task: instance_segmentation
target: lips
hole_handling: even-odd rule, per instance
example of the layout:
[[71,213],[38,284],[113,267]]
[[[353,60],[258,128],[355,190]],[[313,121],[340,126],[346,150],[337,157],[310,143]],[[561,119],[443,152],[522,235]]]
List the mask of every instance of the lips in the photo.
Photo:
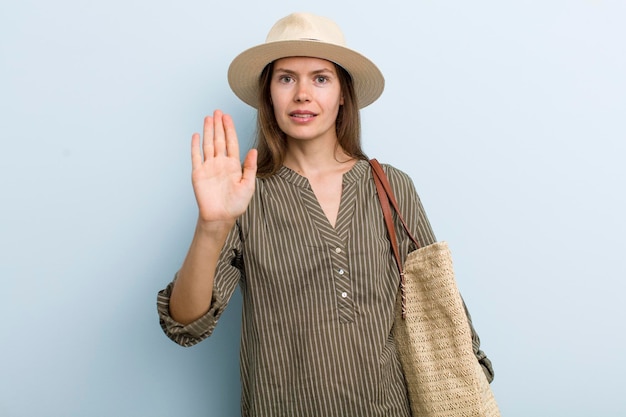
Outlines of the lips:
[[318,115],[314,113],[309,111],[296,111],[289,113],[289,117],[304,121],[306,120],[310,120],[313,118],[317,116]]

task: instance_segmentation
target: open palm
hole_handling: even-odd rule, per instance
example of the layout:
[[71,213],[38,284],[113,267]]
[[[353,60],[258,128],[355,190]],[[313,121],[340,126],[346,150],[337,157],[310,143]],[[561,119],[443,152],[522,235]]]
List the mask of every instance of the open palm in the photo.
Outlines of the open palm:
[[238,142],[234,124],[231,117],[217,110],[212,117],[208,115],[204,121],[203,138],[197,133],[192,136],[192,183],[199,210],[199,220],[203,222],[231,222],[244,213],[250,201],[254,191],[256,170],[256,150],[252,149],[248,153],[242,166],[240,159]]

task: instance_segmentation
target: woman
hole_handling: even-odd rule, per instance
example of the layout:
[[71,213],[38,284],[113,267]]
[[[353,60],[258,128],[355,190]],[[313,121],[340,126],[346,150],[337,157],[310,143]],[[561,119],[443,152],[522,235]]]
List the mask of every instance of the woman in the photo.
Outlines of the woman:
[[[242,416],[410,416],[405,383],[391,331],[398,278],[367,158],[360,146],[359,109],[378,99],[385,84],[381,73],[370,60],[346,47],[340,30],[331,20],[301,12],[279,20],[270,31],[266,43],[243,52],[232,62],[229,72],[230,87],[245,102],[258,109],[257,149],[250,150],[241,166],[236,132],[231,118],[218,111],[205,119],[202,142],[199,134],[192,136],[192,180],[199,211],[196,230],[187,256],[173,283],[159,293],[158,306],[162,327],[168,336],[185,347],[209,337],[238,283],[242,291],[244,305],[241,350]],[[436,241],[410,177],[390,166],[384,166],[410,228],[424,246]],[[403,256],[415,249],[407,237],[403,237],[401,248]],[[476,344],[476,354],[485,366],[489,363]]]

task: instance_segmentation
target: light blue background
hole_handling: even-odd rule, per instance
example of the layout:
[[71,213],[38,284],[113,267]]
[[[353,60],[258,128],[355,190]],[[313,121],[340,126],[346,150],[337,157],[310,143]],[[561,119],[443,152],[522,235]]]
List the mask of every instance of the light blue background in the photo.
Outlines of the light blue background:
[[0,277],[2,284],[0,307],[0,416],[235,416],[239,413],[238,338],[241,301],[237,294],[212,339],[186,350],[167,340],[157,324],[155,293],[167,284],[181,263],[192,234],[196,212],[190,181],[189,144],[191,133],[200,130],[203,116],[218,107],[233,115],[243,142],[249,143],[254,127],[254,112],[235,98],[226,82],[226,67],[238,52],[263,40],[272,22],[294,10],[303,9],[330,16],[342,25],[351,46],[377,61],[387,78],[386,91],[380,100],[363,111],[365,148],[368,154],[405,170],[414,178],[438,237],[447,240],[453,249],[459,282],[497,374],[493,388],[505,416],[624,416],[625,277],[626,79],[626,5],[616,0],[451,1],[355,2],[319,1],[303,6],[299,3],[115,0],[105,2],[24,0],[2,1],[0,11]]

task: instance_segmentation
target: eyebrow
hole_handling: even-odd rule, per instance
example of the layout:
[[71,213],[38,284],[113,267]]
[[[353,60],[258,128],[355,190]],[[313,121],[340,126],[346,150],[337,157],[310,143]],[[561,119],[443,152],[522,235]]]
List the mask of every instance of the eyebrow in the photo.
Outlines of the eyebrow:
[[[315,70],[308,73],[310,75],[315,75],[325,73],[329,73],[334,74],[334,71],[329,68],[322,68]],[[286,68],[276,68],[275,67],[274,72],[279,72],[291,74],[297,74],[297,72],[293,70]]]

